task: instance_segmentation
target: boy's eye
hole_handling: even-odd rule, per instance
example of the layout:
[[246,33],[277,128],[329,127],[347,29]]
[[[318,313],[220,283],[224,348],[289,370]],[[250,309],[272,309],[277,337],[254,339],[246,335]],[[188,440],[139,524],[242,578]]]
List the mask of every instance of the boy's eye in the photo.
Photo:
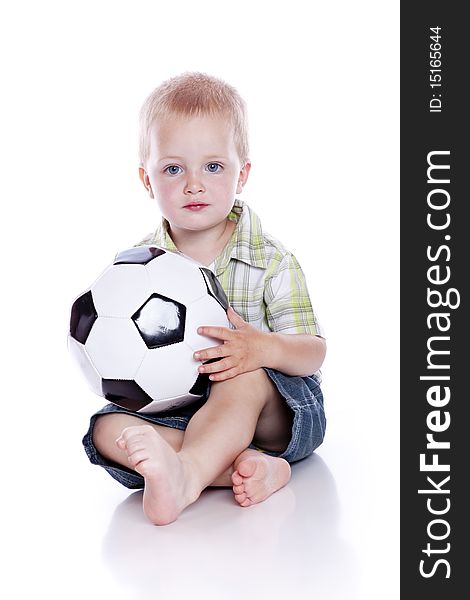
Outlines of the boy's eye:
[[216,163],[210,163],[207,165],[207,169],[208,171],[213,173],[217,172],[222,168],[220,164]]
[[171,165],[167,167],[166,167],[165,171],[169,173],[171,175],[176,175],[180,173],[181,172],[181,168],[179,166],[175,165]]

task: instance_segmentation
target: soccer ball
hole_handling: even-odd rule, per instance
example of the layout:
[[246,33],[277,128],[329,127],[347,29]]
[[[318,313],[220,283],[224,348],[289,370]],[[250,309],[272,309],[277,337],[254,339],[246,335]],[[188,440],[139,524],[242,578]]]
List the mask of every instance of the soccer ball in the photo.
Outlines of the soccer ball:
[[154,246],[139,246],[121,252],[89,289],[76,298],[72,304],[68,346],[92,390],[109,401],[124,408],[143,413],[160,412],[183,406],[200,398],[206,393],[209,382],[208,376],[197,372],[201,363],[192,357],[195,351],[219,344],[221,342],[198,334],[197,327],[204,325],[231,327],[226,314],[228,302],[224,292],[212,271],[178,252],[173,252]]

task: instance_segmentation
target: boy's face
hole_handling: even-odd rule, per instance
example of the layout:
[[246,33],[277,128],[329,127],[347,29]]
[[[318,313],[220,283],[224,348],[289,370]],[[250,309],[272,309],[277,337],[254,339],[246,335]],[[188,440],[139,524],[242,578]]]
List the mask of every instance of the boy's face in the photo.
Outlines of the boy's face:
[[235,194],[240,193],[247,179],[251,164],[242,165],[236,149],[232,127],[221,117],[200,116],[188,118],[175,117],[154,124],[151,137],[149,158],[144,166],[140,168],[140,177],[150,194],[157,200],[161,213],[170,224],[172,230],[183,230],[200,231],[219,226],[224,223],[233,205]]

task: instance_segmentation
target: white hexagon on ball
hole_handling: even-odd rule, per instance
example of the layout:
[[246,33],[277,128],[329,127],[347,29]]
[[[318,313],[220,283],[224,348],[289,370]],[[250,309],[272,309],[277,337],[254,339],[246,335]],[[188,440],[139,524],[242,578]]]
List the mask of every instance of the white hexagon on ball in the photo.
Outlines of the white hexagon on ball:
[[206,294],[205,296],[194,302],[190,306],[187,311],[185,335],[185,342],[195,351],[221,344],[221,340],[201,335],[197,333],[197,328],[202,325],[230,328],[230,323],[225,311],[217,301],[213,297]]
[[193,353],[190,347],[183,342],[154,349],[148,351],[134,378],[137,384],[152,398],[159,398],[159,406],[164,407],[165,399],[170,399],[180,396],[186,396],[196,381],[199,374],[197,369],[201,363],[193,358]]
[[92,327],[85,345],[88,354],[96,369],[103,379],[132,379],[145,356],[147,348],[133,322],[129,319],[99,317]]
[[[197,263],[188,258],[175,253],[167,253],[150,261],[146,266],[147,271],[149,275],[150,284],[153,289],[158,289],[158,293],[169,298],[175,299],[186,306],[199,298],[206,293],[206,285]],[[168,275],[173,272],[173,276]]]
[[108,269],[96,281],[92,287],[92,291],[93,299],[98,315],[106,317],[130,317],[135,311],[136,306],[139,306],[144,303],[151,293],[148,273],[144,265],[134,264],[117,264]]
[[67,342],[69,351],[74,358],[76,364],[84,376],[91,390],[98,395],[102,395],[101,380],[101,376],[93,365],[88,354],[84,346],[69,335]]

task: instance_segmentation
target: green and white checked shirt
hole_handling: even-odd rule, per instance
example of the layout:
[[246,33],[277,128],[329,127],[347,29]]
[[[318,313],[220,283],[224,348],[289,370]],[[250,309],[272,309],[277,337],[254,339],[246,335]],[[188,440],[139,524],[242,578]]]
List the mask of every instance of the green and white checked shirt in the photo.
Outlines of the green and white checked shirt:
[[[260,219],[245,203],[237,199],[228,218],[238,223],[229,241],[222,252],[209,267],[216,275],[222,286],[233,309],[246,321],[260,330],[295,334],[300,333],[323,336],[320,325],[313,311],[303,272],[295,257],[277,240],[262,230]],[[168,222],[163,218],[161,223],[155,232],[144,239],[138,245],[156,245],[169,250],[178,250],[168,232]]]

